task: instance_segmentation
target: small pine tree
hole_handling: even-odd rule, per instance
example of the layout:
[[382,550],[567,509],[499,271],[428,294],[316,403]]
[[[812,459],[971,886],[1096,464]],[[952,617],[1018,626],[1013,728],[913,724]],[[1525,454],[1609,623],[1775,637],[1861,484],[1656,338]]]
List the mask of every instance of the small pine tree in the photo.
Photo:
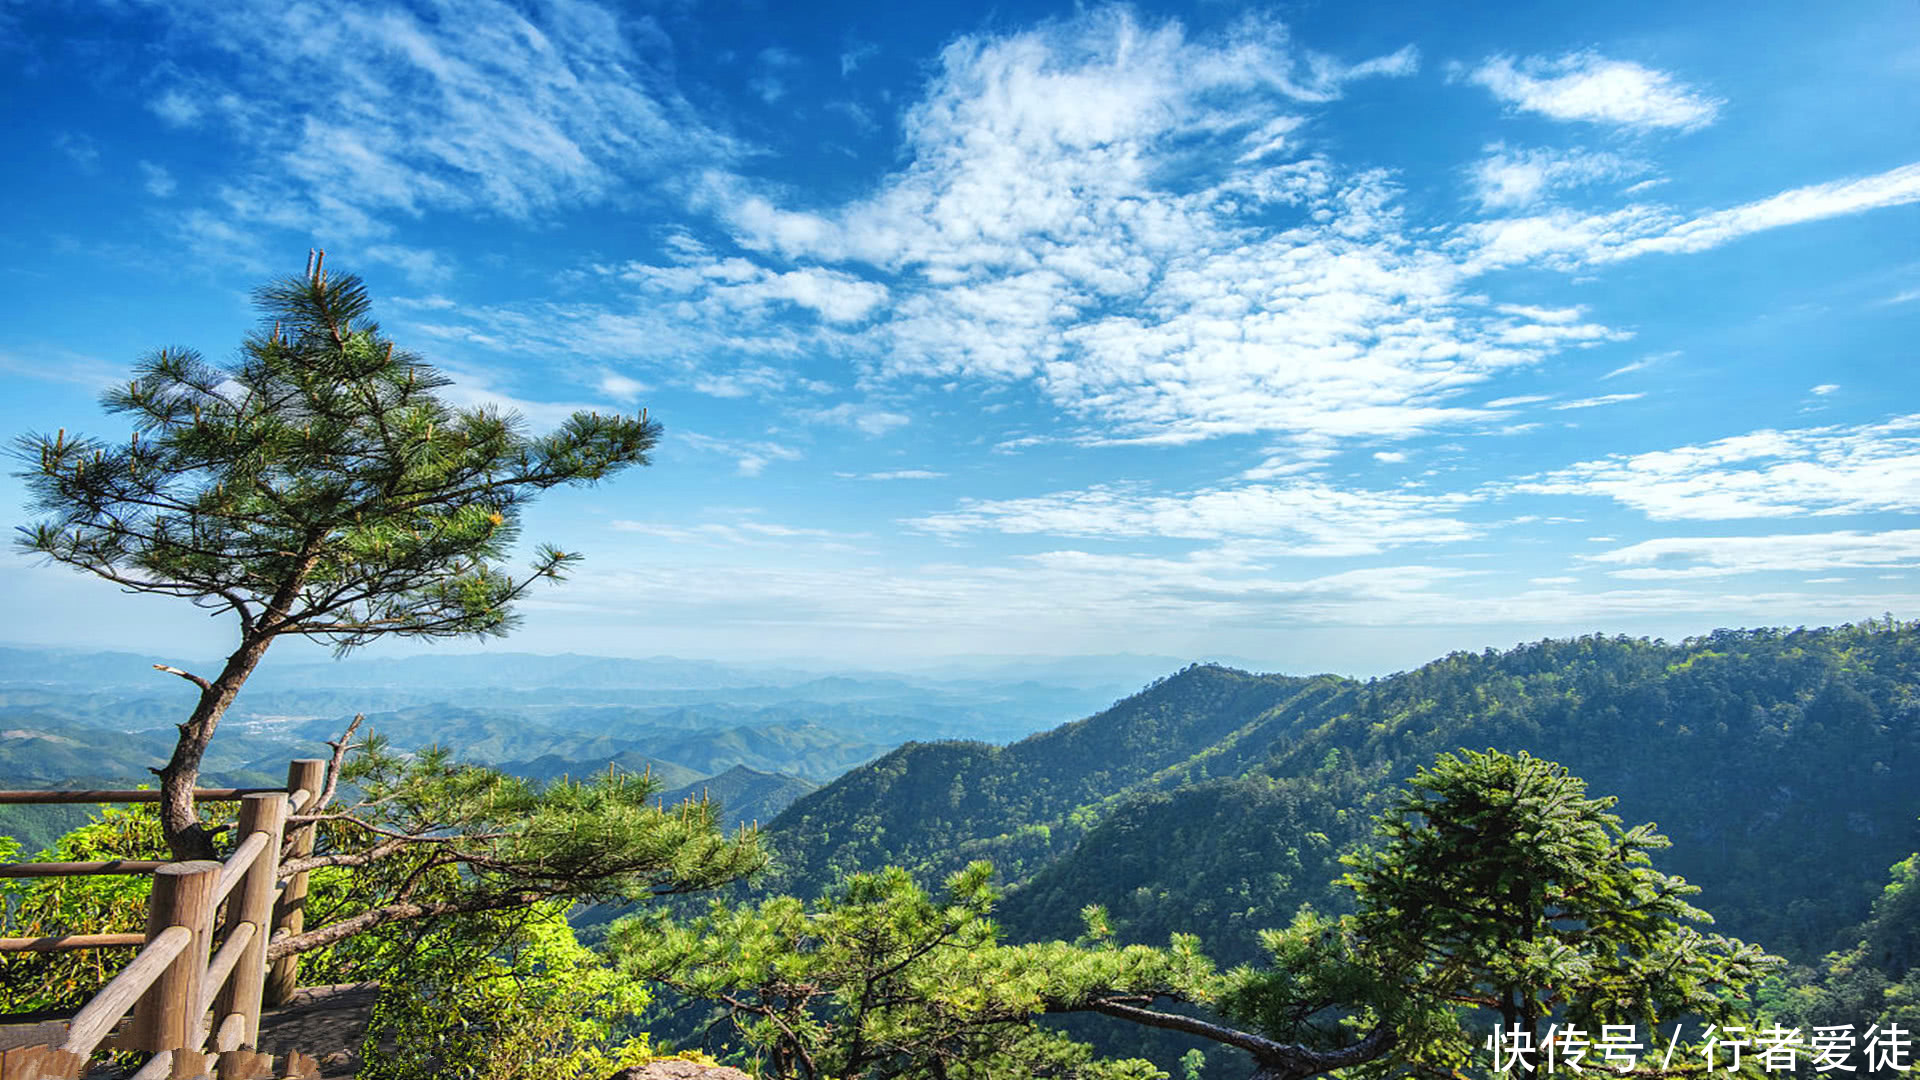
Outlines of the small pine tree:
[[57,434],[23,436],[14,450],[40,521],[21,530],[22,549],[116,583],[127,591],[180,597],[238,620],[238,645],[212,677],[162,667],[199,687],[200,696],[160,777],[165,838],[177,858],[210,857],[211,837],[198,821],[192,793],[204,754],[224,713],[273,641],[290,634],[328,642],[342,652],[386,636],[437,638],[504,634],[513,624],[512,604],[535,580],[556,580],[576,556],[545,545],[523,577],[498,568],[517,537],[521,507],[536,493],[559,485],[588,484],[646,460],[661,428],[646,418],[577,413],[552,434],[531,438],[518,417],[492,408],[452,409],[437,395],[450,381],[381,334],[360,280],[326,273],[323,256],[310,259],[307,273],[257,290],[265,327],[245,340],[237,363],[217,368],[190,350],[162,349],[141,360],[133,381],[104,395],[105,410],[133,418],[135,431],[124,444]]

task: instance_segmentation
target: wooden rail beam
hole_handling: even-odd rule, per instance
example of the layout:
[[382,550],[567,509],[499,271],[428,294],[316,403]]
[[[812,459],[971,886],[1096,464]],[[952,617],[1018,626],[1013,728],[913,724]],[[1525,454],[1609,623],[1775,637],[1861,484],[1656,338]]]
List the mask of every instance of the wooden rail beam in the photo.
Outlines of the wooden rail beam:
[[14,937],[0,938],[0,952],[58,952],[94,948],[142,946],[147,942],[146,935],[137,933],[108,933],[104,934],[69,934],[38,937]]
[[120,874],[149,874],[170,863],[163,860],[110,860],[89,862],[0,863],[0,878],[25,878]]
[[[300,872],[289,879],[282,892],[275,910],[272,925],[276,932],[282,930],[291,935],[298,935],[304,929],[304,908],[309,885],[307,872]],[[314,799],[324,786],[327,762],[321,759],[297,759],[290,762],[286,793],[312,792],[301,805],[312,809]],[[279,1006],[290,999],[298,983],[299,957],[295,955],[283,957],[274,962],[265,982],[264,999],[267,1006]],[[309,855],[313,852],[317,825],[310,822],[298,826],[293,830],[287,855],[295,859]],[[272,935],[262,935],[262,942]]]
[[[0,805],[17,804],[124,803],[152,803],[160,801],[161,792],[157,790],[129,789],[77,790],[0,790]],[[195,800],[204,802],[237,801],[251,794],[285,792],[282,788],[195,788]]]
[[237,827],[251,836],[265,836],[267,843],[242,880],[229,909],[229,925],[250,925],[255,929],[236,968],[215,1003],[215,1014],[223,1031],[230,1016],[242,1016],[244,1025],[239,1046],[257,1046],[261,1013],[267,974],[266,951],[273,928],[283,833],[290,800],[284,793],[248,796],[242,803]]
[[118,1022],[191,945],[194,936],[188,928],[168,926],[160,934],[149,937],[147,947],[76,1014],[69,1026],[69,1037],[64,1049],[83,1058],[88,1057]]
[[189,1012],[202,1000],[201,987],[207,969],[215,908],[214,895],[222,866],[217,862],[206,860],[175,863],[156,871],[149,905],[148,934],[155,938],[177,926],[188,929],[191,940],[136,1004],[124,1045],[131,1049],[154,1051],[191,1048],[190,1043],[197,1041],[199,1017]]

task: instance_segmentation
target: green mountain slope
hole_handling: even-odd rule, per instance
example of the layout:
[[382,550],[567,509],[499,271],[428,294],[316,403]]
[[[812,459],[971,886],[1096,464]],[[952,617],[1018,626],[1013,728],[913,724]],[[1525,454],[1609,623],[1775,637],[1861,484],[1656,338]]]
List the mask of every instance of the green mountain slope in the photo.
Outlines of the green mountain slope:
[[1107,904],[1124,938],[1162,941],[1170,930],[1196,931],[1225,960],[1250,958],[1257,929],[1284,924],[1300,903],[1339,908],[1337,854],[1364,838],[1386,795],[1438,752],[1463,747],[1526,751],[1564,763],[1596,792],[1620,796],[1616,811],[1631,822],[1654,820],[1675,842],[1661,863],[1705,887],[1700,903],[1720,916],[1720,930],[1802,957],[1832,948],[1838,931],[1863,919],[1889,865],[1920,844],[1920,631],[1911,625],[1723,632],[1677,644],[1596,636],[1451,657],[1372,682],[1252,676],[1217,668],[1192,668],[1095,717],[1002,749],[972,743],[905,747],[798,802],[772,824],[770,838],[790,870],[781,888],[816,891],[840,871],[895,862],[933,876],[973,857],[993,857],[1014,885],[1000,915],[1019,937],[1075,936],[1083,904]]
[[991,858],[1009,875],[1036,868],[1062,853],[1096,819],[1095,804],[1154,781],[1165,771],[1203,769],[1212,756],[1224,763],[1239,761],[1259,739],[1242,731],[1282,702],[1299,702],[1303,714],[1311,714],[1310,702],[1324,697],[1324,680],[1252,675],[1217,667],[1192,667],[1086,719],[1001,747],[975,742],[911,743],[853,772],[793,805],[770,826],[770,840],[782,859],[780,888],[802,894],[818,893],[846,872],[896,862],[936,878],[976,858]]
[[817,787],[814,783],[796,776],[761,771],[742,766],[736,766],[720,774],[693,782],[662,794],[661,801],[670,805],[693,798],[705,797],[719,803],[724,811],[727,830],[771,820],[794,801]]

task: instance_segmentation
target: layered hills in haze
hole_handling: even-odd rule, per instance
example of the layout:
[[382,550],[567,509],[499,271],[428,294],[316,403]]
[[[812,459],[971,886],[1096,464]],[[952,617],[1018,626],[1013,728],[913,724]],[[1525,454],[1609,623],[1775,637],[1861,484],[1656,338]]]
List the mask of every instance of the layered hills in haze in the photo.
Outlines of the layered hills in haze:
[[933,880],[975,858],[991,858],[1012,887],[999,913],[1013,937],[1075,937],[1084,904],[1106,905],[1122,938],[1161,943],[1171,931],[1195,932],[1226,963],[1253,958],[1259,929],[1286,925],[1301,903],[1339,911],[1339,854],[1368,839],[1373,817],[1417,768],[1458,747],[1523,751],[1564,763],[1631,825],[1651,820],[1674,841],[1659,863],[1704,888],[1697,900],[1726,932],[1798,958],[1820,955],[1865,917],[1892,864],[1920,848],[1920,629],[1893,623],[1821,630],[1723,631],[1677,644],[1595,636],[1450,657],[1380,680],[1256,675],[1216,666],[1192,666],[1089,718],[1003,746],[950,741],[907,744],[792,804],[768,829],[782,866],[768,888],[807,896],[827,889],[845,871],[899,863]]
[[[1117,656],[1051,661],[982,657],[912,673],[820,670],[657,657],[642,659],[490,652],[307,663],[271,656],[247,684],[210,747],[204,775],[208,784],[273,785],[284,780],[288,759],[321,755],[355,712],[400,751],[438,744],[464,759],[541,781],[615,768],[651,773],[671,800],[705,791],[737,822],[767,821],[796,796],[910,739],[934,737],[1015,738],[1109,703],[1176,661],[1160,657]],[[206,667],[177,656],[0,647],[0,787],[120,787],[148,781],[172,751],[178,722],[191,707],[193,688],[153,669],[155,662],[190,669]],[[35,849],[85,818],[85,807],[0,807],[0,829]]]

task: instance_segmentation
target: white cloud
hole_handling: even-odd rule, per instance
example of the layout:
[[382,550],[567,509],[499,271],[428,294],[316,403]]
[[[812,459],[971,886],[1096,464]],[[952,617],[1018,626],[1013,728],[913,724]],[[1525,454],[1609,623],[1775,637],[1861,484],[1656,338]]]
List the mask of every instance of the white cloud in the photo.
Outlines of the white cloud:
[[843,78],[850,76],[865,60],[878,54],[879,48],[877,44],[866,42],[862,42],[849,45],[839,56],[840,71]]
[[392,218],[442,211],[524,220],[555,208],[602,202],[635,188],[677,185],[688,171],[732,159],[737,146],[706,123],[658,77],[665,45],[654,22],[583,3],[544,4],[530,13],[504,0],[474,0],[454,18],[363,0],[318,7],[257,0],[182,0],[153,8],[171,23],[170,30],[222,58],[198,68],[191,84],[172,87],[148,103],[152,111],[174,127],[226,123],[243,148],[213,213],[244,226],[275,225],[329,236],[337,247],[348,238],[385,236]]
[[1542,148],[1527,150],[1511,149],[1501,142],[1485,147],[1485,156],[1467,170],[1475,195],[1484,210],[1504,210],[1528,207],[1546,198],[1553,191],[1619,179],[1645,172],[1646,166],[1610,153],[1573,149],[1561,150]]
[[143,186],[148,193],[158,198],[167,198],[174,194],[177,189],[177,182],[168,170],[164,167],[142,159],[138,164],[144,179]]
[[1606,497],[1639,510],[1654,520],[1719,520],[1920,510],[1920,413],[1869,425],[1818,427],[1784,431],[1764,430],[1700,445],[1586,461],[1503,486],[1505,490],[1524,493]]
[[505,387],[515,379],[514,374],[472,365],[440,362],[435,366],[454,381],[439,394],[449,404],[463,408],[488,407],[509,413],[517,413],[539,428],[555,428],[579,411],[618,411],[603,403],[539,401],[516,395]]
[[[907,163],[868,197],[828,209],[790,210],[737,176],[709,173],[704,196],[729,220],[738,243],[767,257],[898,275],[852,355],[865,361],[868,382],[930,378],[1033,383],[1050,403],[1115,441],[1177,443],[1236,433],[1275,432],[1334,437],[1397,436],[1485,419],[1484,412],[1453,401],[1462,389],[1558,352],[1625,336],[1604,326],[1518,308],[1499,312],[1467,290],[1460,260],[1403,234],[1393,182],[1381,171],[1344,175],[1324,158],[1302,158],[1284,142],[1306,107],[1338,95],[1348,79],[1413,71],[1414,52],[1353,64],[1298,53],[1279,24],[1251,16],[1222,36],[1189,37],[1178,23],[1144,24],[1121,9],[1105,9],[1021,34],[965,37],[946,49],[927,95],[904,115]],[[1211,165],[1201,143],[1223,152]]]
[[1810,388],[1810,393],[1817,396],[1825,396],[1833,393],[1839,390],[1840,386],[1836,384],[1821,384]]
[[83,172],[92,173],[98,169],[101,154],[98,144],[91,136],[81,132],[65,131],[54,136],[53,145]]
[[1548,407],[1556,411],[1584,409],[1637,400],[1645,396],[1645,393],[1619,393],[1592,397],[1556,404]]
[[943,478],[948,475],[943,472],[921,469],[904,469],[898,470],[864,473],[835,473],[839,477],[845,479],[856,479],[873,481],[934,479]]
[[1489,409],[1503,409],[1553,400],[1550,395],[1522,395],[1501,398],[1487,402],[1485,407]]
[[395,244],[372,244],[359,249],[358,254],[367,259],[395,266],[415,285],[443,284],[453,277],[453,269],[444,256],[435,251]]
[[1281,484],[1260,484],[1159,496],[1128,487],[1102,486],[1029,498],[997,500],[963,500],[958,509],[926,515],[908,522],[916,530],[949,537],[978,532],[1120,539],[1151,537],[1202,540],[1234,539],[1267,541],[1273,553],[1302,556],[1339,556],[1373,554],[1406,544],[1444,544],[1475,538],[1481,528],[1452,516],[1471,499],[1466,496],[1344,490],[1310,479]]
[[773,46],[762,50],[755,59],[759,73],[748,81],[749,87],[768,105],[775,104],[787,95],[788,91],[785,78],[780,73],[798,66],[800,62],[797,56],[784,48]]
[[848,402],[808,414],[811,418],[823,422],[853,428],[871,437],[875,437],[909,424],[911,419],[905,414]]
[[1632,62],[1610,59],[1588,50],[1555,58],[1494,56],[1468,75],[1469,80],[1487,88],[1499,99],[1520,110],[1537,113],[1556,120],[1598,123],[1643,131],[1662,129],[1692,130],[1712,123],[1722,103],[1664,73]]
[[1647,369],[1667,360],[1672,359],[1680,355],[1676,350],[1647,356],[1612,369],[1600,377],[1603,381],[1635,372]]
[[677,545],[787,549],[798,543],[829,550],[853,550],[847,541],[864,539],[867,534],[808,527],[799,527],[759,521],[745,515],[737,515],[737,520],[726,522],[707,522],[688,525],[620,519],[608,523],[613,530],[670,541]]
[[1401,452],[1378,451],[1372,455],[1375,460],[1384,463],[1404,463],[1408,458],[1408,454]]
[[1685,254],[1702,252],[1757,232],[1920,201],[1920,164],[1910,164],[1869,176],[1803,186],[1729,209],[1687,217],[1670,208],[1638,203],[1611,212],[1583,215],[1568,210],[1464,225],[1447,245],[1480,270],[1535,262],[1565,270],[1608,264],[1649,254]]
[[97,357],[61,348],[35,347],[23,348],[0,345],[0,373],[12,378],[23,378],[82,386],[95,393],[116,386],[124,389],[129,375],[129,367],[125,364],[110,363]]
[[177,128],[191,127],[201,118],[203,108],[190,97],[178,89],[171,89],[148,102],[148,107],[169,126]]
[[677,263],[662,265],[635,262],[615,267],[599,267],[600,272],[637,288],[636,298],[654,303],[674,302],[677,316],[704,324],[738,325],[741,314],[766,316],[786,304],[805,309],[831,325],[861,322],[890,296],[886,286],[846,272],[815,267],[777,271],[738,257],[720,259],[700,248],[686,252]]
[[796,448],[765,440],[743,440],[723,439],[692,432],[683,432],[667,436],[666,442],[683,444],[695,450],[733,458],[739,475],[751,477],[759,476],[769,464],[779,461],[794,461],[802,459],[804,455]]
[[646,384],[617,372],[607,371],[602,373],[597,384],[599,389],[613,399],[629,404],[650,389]]
[[1625,579],[1648,580],[1707,578],[1759,572],[1814,572],[1838,569],[1879,569],[1920,567],[1920,530],[1900,530],[1872,533],[1845,531],[1814,534],[1786,534],[1757,536],[1664,538],[1642,542],[1601,554],[1580,556],[1586,562],[1624,568],[1609,571],[1610,576]]

